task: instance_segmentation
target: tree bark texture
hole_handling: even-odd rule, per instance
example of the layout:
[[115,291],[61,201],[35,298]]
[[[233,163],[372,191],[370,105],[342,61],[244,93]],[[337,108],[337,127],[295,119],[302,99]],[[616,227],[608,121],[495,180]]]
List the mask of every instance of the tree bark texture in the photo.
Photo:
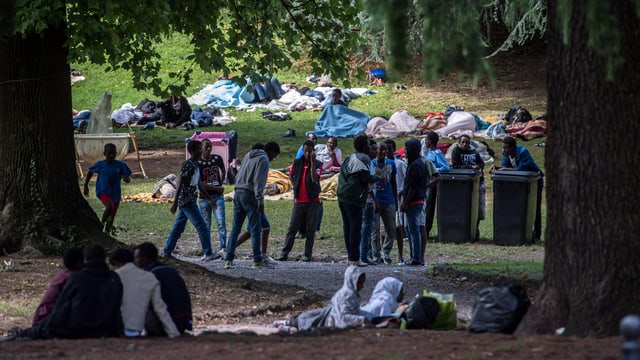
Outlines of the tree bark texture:
[[80,192],[75,164],[75,154],[71,113],[70,73],[67,58],[65,26],[63,25],[48,29],[39,35],[30,35],[25,38],[19,35],[0,36],[0,253],[17,251],[28,245],[44,250],[51,250],[51,239],[72,240],[90,240],[105,244],[109,241],[101,231],[100,221]]
[[596,337],[618,335],[619,321],[627,314],[640,312],[640,197],[638,190],[640,183],[640,153],[636,148],[640,131],[640,73],[638,66],[640,58],[640,26],[633,1],[617,1],[608,3],[617,19],[622,34],[621,49],[624,62],[616,71],[612,81],[606,79],[606,61],[587,46],[589,31],[586,26],[584,2],[574,0],[568,42],[564,43],[557,24],[556,1],[548,1],[549,27],[548,79],[548,144],[546,151],[548,221],[545,238],[545,256],[543,284],[533,305],[518,329],[518,333],[548,333],[565,326],[565,334],[584,337]]

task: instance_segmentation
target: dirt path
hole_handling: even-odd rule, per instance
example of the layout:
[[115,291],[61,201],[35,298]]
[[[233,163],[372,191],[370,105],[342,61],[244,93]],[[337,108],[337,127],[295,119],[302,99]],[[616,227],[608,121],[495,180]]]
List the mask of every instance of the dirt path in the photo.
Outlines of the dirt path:
[[[195,258],[182,258],[182,259],[205,267],[210,271],[223,275],[253,279],[257,281],[291,285],[297,286],[318,294],[327,300],[342,286],[346,264],[342,263],[308,262],[292,261],[278,262],[273,269],[251,269],[252,260],[235,259],[233,269],[224,269],[222,260],[204,263]],[[436,292],[454,293],[459,320],[468,321],[471,316],[471,309],[475,295],[480,285],[464,282],[456,282],[428,275],[429,267],[415,266],[378,265],[363,267],[364,272],[367,276],[365,286],[361,292],[361,301],[366,302],[370,296],[376,283],[384,277],[395,277],[404,283],[406,300],[426,289]]]

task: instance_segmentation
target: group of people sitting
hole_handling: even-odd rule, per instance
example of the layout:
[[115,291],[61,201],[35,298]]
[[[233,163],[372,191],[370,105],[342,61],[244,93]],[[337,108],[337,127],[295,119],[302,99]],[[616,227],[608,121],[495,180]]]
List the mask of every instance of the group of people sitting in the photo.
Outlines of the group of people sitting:
[[10,340],[19,340],[61,338],[75,338],[158,336],[176,337],[192,329],[192,313],[190,296],[185,282],[174,268],[158,261],[158,250],[152,243],[146,242],[132,248],[118,248],[111,253],[108,260],[114,271],[109,268],[104,248],[95,244],[89,245],[82,250],[78,248],[69,248],[63,256],[64,266],[54,277],[35,312],[31,328],[14,330]]

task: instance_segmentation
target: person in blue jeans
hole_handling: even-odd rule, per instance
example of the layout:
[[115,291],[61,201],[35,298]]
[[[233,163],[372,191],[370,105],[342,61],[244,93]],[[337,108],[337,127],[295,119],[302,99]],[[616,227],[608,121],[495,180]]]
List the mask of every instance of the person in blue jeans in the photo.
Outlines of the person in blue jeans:
[[257,268],[271,267],[274,265],[262,256],[260,235],[261,231],[260,214],[264,213],[264,197],[263,193],[268,175],[270,161],[280,154],[279,144],[275,142],[270,142],[264,145],[256,144],[243,158],[240,169],[237,175],[234,190],[234,215],[232,229],[228,241],[224,267],[226,269],[232,268],[238,239],[245,219],[247,219],[251,235],[253,255],[254,262],[252,267]]
[[[421,155],[431,161],[433,165],[438,173],[449,172],[450,170],[450,166],[441,150],[437,146],[439,139],[438,134],[432,131],[427,133],[426,138],[421,140]],[[425,226],[426,236],[427,238],[433,226],[438,192],[437,187],[433,187],[427,192],[425,210]]]
[[[211,244],[209,228],[200,211],[197,204],[198,196],[198,190],[200,186],[200,171],[197,161],[201,158],[202,146],[201,141],[191,140],[186,147],[191,157],[183,163],[180,173],[180,177],[178,186],[174,200],[170,210],[172,214],[176,214],[174,225],[166,241],[164,249],[164,257],[173,258],[172,253],[175,249],[178,240],[184,231],[188,220],[192,223],[197,231],[204,254],[202,258],[203,261],[209,261],[214,259]],[[204,189],[200,189],[202,195],[209,201],[210,206],[214,207],[213,201]]]
[[[270,232],[270,223],[267,217],[265,212],[262,212],[259,217],[260,224],[261,228],[261,252],[263,256],[263,259],[266,259],[268,262],[272,260],[267,254],[268,240]],[[246,231],[242,232],[238,237],[236,245],[236,249],[242,244],[251,238],[251,229],[247,225]]]
[[220,258],[226,251],[226,238],[227,234],[225,214],[224,191],[223,183],[226,174],[224,161],[220,155],[216,154],[212,154],[212,145],[210,140],[206,138],[201,141],[203,150],[201,158],[198,162],[200,173],[201,188],[210,196],[213,203],[212,207],[207,199],[201,196],[198,204],[202,215],[210,232],[212,221],[211,223],[212,211],[215,218],[218,231],[219,243],[219,250],[217,254],[214,254],[214,258]]
[[368,146],[369,142],[366,135],[362,134],[356,136],[353,141],[354,148],[355,152],[347,157],[341,168],[339,179],[337,194],[343,225],[344,240],[348,258],[347,265],[359,265],[360,261],[360,244],[362,237],[362,216],[366,203],[368,195],[369,184],[374,183],[380,179],[376,176],[370,174],[370,159]]
[[[374,265],[375,264],[372,260],[372,235],[374,216],[379,213],[379,205],[376,198],[374,184],[370,182],[368,190],[368,195],[365,207],[362,216],[362,221],[359,262],[358,266]],[[369,140],[369,157],[372,158],[377,155],[377,145],[374,140]],[[370,175],[375,176],[375,171],[371,162],[369,166]]]
[[415,139],[410,139],[405,144],[405,151],[408,164],[407,173],[405,181],[405,187],[403,191],[403,201],[400,208],[406,215],[406,224],[407,234],[409,238],[411,251],[411,259],[404,264],[409,265],[422,265],[422,238],[420,228],[420,219],[423,215],[423,210],[425,202],[426,189],[430,184],[426,186],[428,177],[426,168],[426,164],[431,164],[427,159],[427,162],[423,161],[420,155],[420,142]]
[[[379,142],[377,156],[371,161],[376,175],[382,179],[375,183],[376,197],[380,208],[380,212],[374,216],[374,226],[372,238],[372,257],[374,262],[379,263],[392,264],[390,254],[395,240],[396,228],[396,220],[395,222],[397,203],[396,166],[394,160],[387,158],[387,144],[384,142]],[[380,222],[383,221],[385,230],[384,239],[381,245],[381,232]]]

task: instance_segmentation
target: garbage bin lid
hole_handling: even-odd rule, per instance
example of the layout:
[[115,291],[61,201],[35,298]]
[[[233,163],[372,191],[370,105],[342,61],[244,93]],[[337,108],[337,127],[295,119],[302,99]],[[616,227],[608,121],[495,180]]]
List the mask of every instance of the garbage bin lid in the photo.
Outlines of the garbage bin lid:
[[491,175],[492,180],[519,181],[527,181],[525,182],[533,181],[539,179],[541,175],[540,172],[518,171],[501,170],[497,170]]
[[475,178],[480,176],[480,171],[472,169],[452,169],[447,172],[441,172],[440,174],[443,178],[443,180],[472,180]]

